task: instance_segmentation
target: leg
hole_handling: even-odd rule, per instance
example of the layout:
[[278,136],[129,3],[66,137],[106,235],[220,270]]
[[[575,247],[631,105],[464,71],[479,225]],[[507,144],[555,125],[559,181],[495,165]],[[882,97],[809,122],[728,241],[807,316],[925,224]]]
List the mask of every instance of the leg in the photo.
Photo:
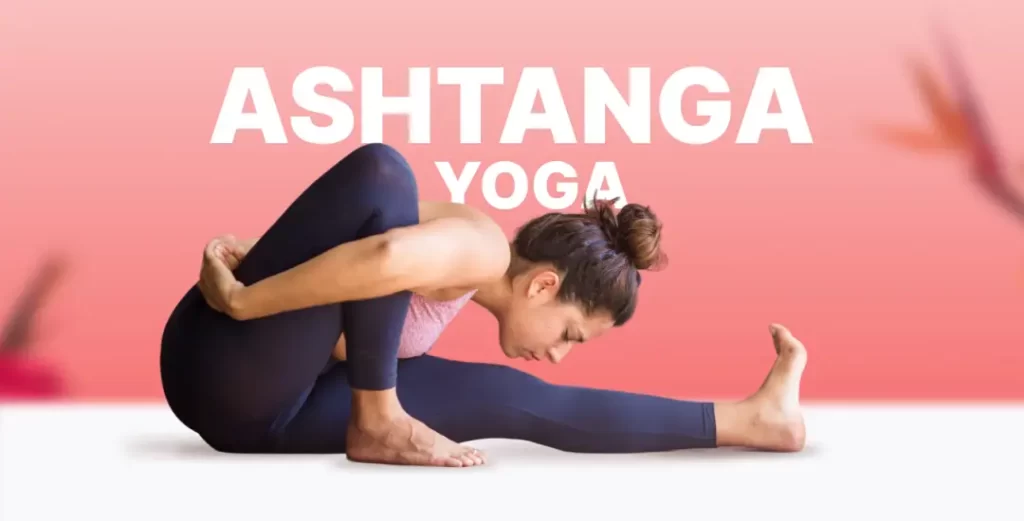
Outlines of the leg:
[[[414,176],[409,166],[397,151],[385,145],[365,145],[352,152],[311,185],[250,251],[236,272],[237,279],[244,284],[250,284],[298,265],[338,245],[379,234],[394,228],[418,224],[418,191]],[[352,382],[358,389],[383,390],[395,387],[398,341],[411,293],[401,292],[393,295],[370,300],[341,304],[344,331],[347,341]],[[324,367],[321,363],[308,382]],[[331,347],[338,339],[336,334]]]
[[[165,329],[162,353],[165,384],[169,394],[188,397],[178,409],[203,409],[200,413],[184,410],[184,415],[198,417],[194,423],[215,425],[206,430],[224,430],[223,437],[234,438],[241,429],[263,430],[262,435],[288,421],[328,361],[340,335],[347,329],[355,336],[397,337],[407,309],[408,295],[397,295],[368,303],[381,314],[372,320],[363,315],[359,328],[346,327],[342,304],[300,310],[248,321],[236,321],[207,307],[195,287],[174,311]],[[391,227],[415,224],[418,219],[416,183],[403,160],[387,147],[377,145],[358,148],[316,179],[284,212],[254,246],[234,274],[241,282],[248,285],[300,264],[340,244],[354,241]],[[372,386],[386,386],[393,373],[394,360],[389,364],[386,352],[376,357],[373,351],[352,349],[361,380]],[[397,348],[397,341],[373,346],[382,352]]]
[[[497,438],[525,440],[569,452],[590,453],[634,453],[728,446],[738,446],[777,451],[796,451],[803,447],[803,426],[797,398],[799,379],[806,356],[801,344],[784,330],[780,330],[775,339],[779,357],[760,391],[740,403],[698,403],[630,393],[549,384],[529,374],[505,366],[461,362],[426,356],[400,362],[398,394],[410,413],[455,441]],[[337,368],[322,376],[302,411],[286,429],[276,449],[281,452],[332,453],[345,451],[344,429],[349,420],[348,399],[351,392],[344,369]]]
[[457,441],[485,438],[509,438],[526,440],[570,452],[612,453],[647,452],[727,446],[738,446],[777,451],[795,451],[804,448],[804,425],[799,406],[799,383],[807,358],[803,345],[781,326],[774,326],[772,332],[778,358],[760,390],[740,403],[696,403],[638,394],[548,384],[533,376],[504,366],[456,362],[430,357],[409,361],[402,371],[403,381],[398,392],[409,410],[442,433]]
[[[300,410],[327,365],[340,335],[346,334],[349,362],[346,366],[352,384],[361,392],[381,401],[378,393],[394,395],[399,338],[411,294],[405,291],[381,298],[306,309],[239,323],[207,308],[194,288],[187,298],[200,302],[179,304],[165,330],[162,358],[167,399],[181,416],[189,416],[207,440],[228,451],[265,451]],[[414,177],[407,163],[395,150],[384,145],[366,145],[348,155],[305,190],[252,249],[235,272],[240,282],[248,285],[302,263],[338,245],[418,222],[418,194]],[[435,446],[454,451],[455,443],[430,437]],[[387,438],[389,426],[376,424],[374,433]],[[410,424],[407,414],[400,419]]]
[[[449,438],[460,441],[493,438],[520,439],[571,452],[641,452],[715,446],[714,405],[677,401],[657,397],[593,389],[551,385],[523,372],[505,366],[459,362],[428,356],[401,361],[398,390],[401,401],[410,413]],[[345,372],[339,366],[321,377],[303,408],[282,433],[276,451],[290,453],[340,453],[346,450],[345,434],[351,409],[346,406],[352,393]]]
[[[431,357],[423,357],[409,363],[409,368],[403,370],[403,383],[398,389],[407,408],[444,434],[455,440],[499,438],[524,440],[565,451],[584,453],[623,453],[661,451],[716,446],[715,408],[713,404],[681,401],[653,396],[607,390],[549,384],[530,374],[501,365],[466,363]],[[431,392],[423,392],[428,380],[448,382],[443,386],[435,384]],[[417,392],[404,392],[407,387],[416,386]]]

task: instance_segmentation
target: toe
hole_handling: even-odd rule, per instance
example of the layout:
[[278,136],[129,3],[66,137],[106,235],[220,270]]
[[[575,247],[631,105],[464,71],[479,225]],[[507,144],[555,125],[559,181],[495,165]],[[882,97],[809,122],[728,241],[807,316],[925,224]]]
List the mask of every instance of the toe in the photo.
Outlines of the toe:
[[482,453],[476,449],[471,447],[464,447],[459,457],[465,461],[468,461],[470,465],[480,465],[484,464],[484,459]]
[[471,457],[476,465],[483,465],[485,462],[485,458],[483,454],[479,451],[475,449],[471,449],[469,453]]
[[449,467],[461,467],[466,466],[460,458],[454,457],[448,457],[444,459],[444,466]]
[[785,326],[777,323],[773,323],[769,325],[769,330],[772,336],[777,339],[781,339],[791,334]]

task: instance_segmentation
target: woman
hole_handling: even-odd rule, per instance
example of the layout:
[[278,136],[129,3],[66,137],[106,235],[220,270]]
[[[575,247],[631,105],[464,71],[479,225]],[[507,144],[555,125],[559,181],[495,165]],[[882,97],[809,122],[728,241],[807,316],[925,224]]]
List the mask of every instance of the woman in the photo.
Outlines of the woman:
[[465,303],[472,301],[494,314],[500,326],[499,344],[506,357],[560,362],[574,346],[628,321],[635,310],[641,271],[658,263],[661,224],[648,209],[631,203],[616,214],[609,202],[599,203],[582,215],[547,214],[524,225],[511,243],[488,216],[464,205],[420,202],[414,176],[406,160],[390,146],[375,144],[359,147],[316,180],[257,241],[214,240],[206,248],[200,283],[186,294],[169,318],[163,337],[161,363],[165,395],[176,416],[214,448],[223,452],[344,453],[353,461],[418,465],[469,466],[485,463],[485,455],[459,443],[482,438],[522,439],[573,452],[649,452],[701,447],[738,446],[781,451],[801,450],[805,434],[797,393],[807,354],[801,344],[779,325],[771,327],[778,359],[759,392],[739,403],[693,403],[645,395],[553,385],[506,366],[450,361],[425,354],[445,326]]

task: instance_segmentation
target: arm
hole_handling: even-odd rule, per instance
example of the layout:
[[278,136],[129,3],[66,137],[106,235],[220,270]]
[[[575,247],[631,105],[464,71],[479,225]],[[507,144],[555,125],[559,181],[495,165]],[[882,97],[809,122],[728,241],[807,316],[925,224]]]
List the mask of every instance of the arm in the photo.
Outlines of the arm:
[[468,286],[503,273],[509,261],[508,243],[500,228],[489,220],[448,213],[459,210],[442,210],[435,219],[413,226],[393,229],[385,233],[340,245],[300,265],[238,290],[232,295],[229,312],[232,317],[243,320],[263,317],[289,311],[340,302],[370,299],[403,291],[423,288]]

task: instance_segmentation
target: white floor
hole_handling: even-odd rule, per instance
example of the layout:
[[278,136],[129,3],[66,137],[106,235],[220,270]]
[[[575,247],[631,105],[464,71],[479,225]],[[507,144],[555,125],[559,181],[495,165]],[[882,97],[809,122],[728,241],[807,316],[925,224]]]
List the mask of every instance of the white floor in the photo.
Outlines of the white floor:
[[490,465],[474,469],[424,469],[351,464],[341,456],[232,456],[213,453],[181,426],[165,408],[156,406],[41,406],[0,408],[0,521],[84,519],[89,514],[113,520],[233,521],[237,519],[330,520],[499,519],[530,520],[631,519],[884,520],[913,521],[919,519],[1024,520],[1024,404],[1017,406],[820,406],[808,408],[809,447],[803,454],[785,455],[726,450],[681,452],[668,454],[602,456],[565,454],[522,442],[491,440],[474,444],[489,453]]

